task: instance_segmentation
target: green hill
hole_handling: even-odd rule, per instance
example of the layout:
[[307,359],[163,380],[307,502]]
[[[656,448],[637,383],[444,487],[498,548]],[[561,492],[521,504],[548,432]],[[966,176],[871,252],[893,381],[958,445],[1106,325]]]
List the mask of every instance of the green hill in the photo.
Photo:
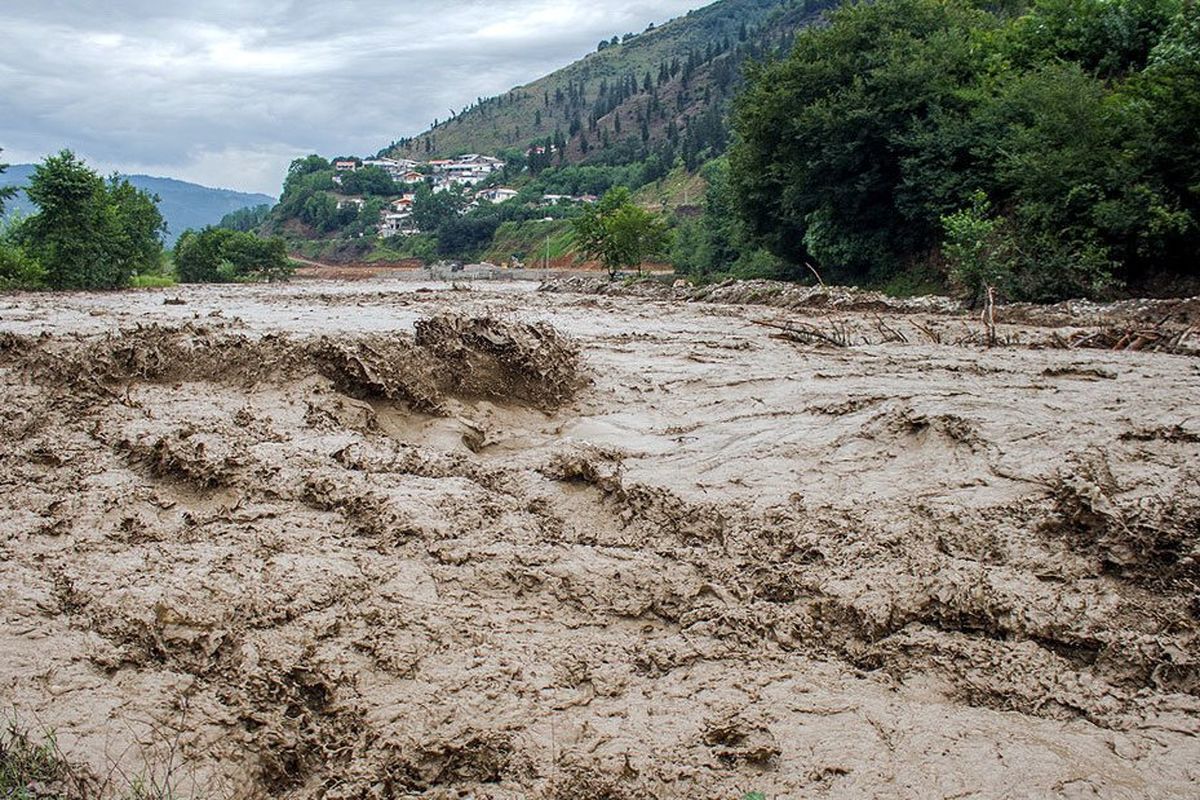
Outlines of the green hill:
[[381,153],[420,160],[476,152],[522,157],[530,148],[546,148],[546,154],[533,153],[531,166],[565,163],[629,163],[669,143],[674,154],[694,155],[706,149],[717,153],[725,148],[725,113],[740,84],[743,63],[789,47],[796,30],[813,22],[837,0],[722,0],[644,32],[604,42],[599,50],[554,73],[493,98],[480,99],[449,120],[438,123],[425,133],[393,143]]
[[[276,199],[262,194],[252,194],[223,189],[215,189],[174,179],[139,175],[124,176],[136,187],[160,198],[159,209],[168,225],[166,243],[169,248],[184,230],[191,228],[197,229],[216,224],[227,214],[241,209],[262,205],[274,205]],[[34,165],[22,164],[12,166],[0,176],[0,186],[25,187],[33,172]],[[28,200],[22,191],[4,204],[6,213],[32,214],[37,210]]]

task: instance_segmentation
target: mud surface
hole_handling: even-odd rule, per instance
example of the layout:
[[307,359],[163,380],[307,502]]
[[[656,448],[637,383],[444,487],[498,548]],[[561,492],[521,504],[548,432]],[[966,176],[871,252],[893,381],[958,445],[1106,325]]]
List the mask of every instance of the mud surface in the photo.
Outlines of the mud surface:
[[[1200,780],[1200,371],[1187,305],[1010,311],[985,349],[978,318],[938,299],[896,308],[856,301],[757,304],[754,298],[633,297],[490,283],[467,290],[379,281],[153,291],[122,295],[0,296],[0,702],[24,723],[56,729],[61,749],[102,788],[168,774],[177,797],[675,798],[808,797],[1196,797]],[[1170,353],[1104,337],[1170,325]]]

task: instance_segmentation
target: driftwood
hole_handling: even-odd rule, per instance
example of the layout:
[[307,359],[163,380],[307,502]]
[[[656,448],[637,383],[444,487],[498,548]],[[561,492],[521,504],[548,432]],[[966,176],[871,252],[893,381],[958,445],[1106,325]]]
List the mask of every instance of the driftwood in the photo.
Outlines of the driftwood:
[[1134,352],[1139,351],[1175,353],[1193,353],[1195,348],[1184,347],[1183,342],[1197,332],[1195,327],[1170,329],[1160,325],[1151,327],[1118,328],[1113,327],[1090,331],[1079,331],[1066,337],[1056,336],[1056,344],[1066,349],[1099,349]]
[[826,333],[811,325],[804,323],[797,323],[783,324],[757,320],[751,320],[754,324],[773,329],[779,331],[773,338],[805,344],[823,344],[840,348],[850,347],[851,341],[847,331],[844,327],[832,326],[832,333]]

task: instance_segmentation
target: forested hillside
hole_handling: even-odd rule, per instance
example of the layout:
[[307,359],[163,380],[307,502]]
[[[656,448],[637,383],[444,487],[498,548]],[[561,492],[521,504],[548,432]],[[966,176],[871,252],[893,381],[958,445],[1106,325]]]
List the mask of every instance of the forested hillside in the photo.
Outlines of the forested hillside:
[[668,165],[680,154],[694,169],[705,152],[722,152],[728,139],[725,118],[729,102],[741,86],[741,68],[745,61],[788,50],[796,30],[812,22],[821,10],[835,4],[835,0],[723,0],[641,33],[628,33],[600,43],[596,52],[565,68],[499,96],[479,100],[422,134],[393,143],[384,153],[414,159],[444,157],[469,152],[499,153],[509,161],[523,161],[530,150],[530,165],[535,172],[546,166],[577,163],[625,164],[656,156]]
[[[266,227],[350,258],[475,259],[568,264],[579,252],[570,223],[610,189],[627,187],[641,207],[663,214],[672,226],[671,262],[678,271],[708,280],[725,276],[831,280],[903,292],[952,290],[976,299],[991,291],[1002,299],[1039,301],[1136,292],[1194,292],[1200,283],[1200,17],[1194,0],[1015,0],[998,5],[967,0],[889,0],[844,4],[725,0],[640,35],[606,42],[595,54],[535,83],[473,106],[424,135],[397,143],[384,153],[424,162],[396,183],[373,165],[342,174],[334,163],[315,156],[297,161]],[[505,164],[480,182],[438,194],[441,163],[431,158],[465,151],[500,155]],[[408,230],[377,238],[390,209],[405,209]]]

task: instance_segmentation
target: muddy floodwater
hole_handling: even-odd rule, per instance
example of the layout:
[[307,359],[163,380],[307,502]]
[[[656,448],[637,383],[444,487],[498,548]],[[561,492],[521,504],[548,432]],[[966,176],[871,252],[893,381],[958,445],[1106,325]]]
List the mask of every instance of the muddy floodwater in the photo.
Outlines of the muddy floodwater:
[[63,754],[105,794],[140,776],[170,781],[174,797],[739,800],[753,791],[770,798],[1198,798],[1200,791],[1200,377],[1197,302],[1002,311],[991,349],[978,317],[943,301],[817,300],[781,305],[772,293],[727,297],[606,291],[580,282],[544,292],[534,283],[426,284],[384,281],[192,288],[112,294],[0,295],[0,707],[23,726],[54,731]]

